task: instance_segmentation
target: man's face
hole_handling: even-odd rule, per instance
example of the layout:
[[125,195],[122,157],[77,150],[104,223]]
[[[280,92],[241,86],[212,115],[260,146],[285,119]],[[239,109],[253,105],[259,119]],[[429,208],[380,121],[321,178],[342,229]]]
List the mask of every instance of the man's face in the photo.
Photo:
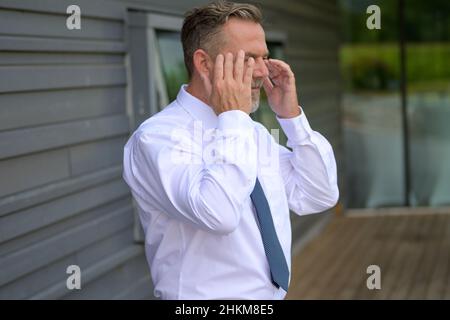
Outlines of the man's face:
[[235,18],[231,18],[224,26],[220,35],[222,38],[222,43],[218,53],[226,54],[227,52],[231,52],[236,57],[239,50],[242,49],[246,52],[245,60],[247,64],[248,58],[253,57],[255,61],[252,85],[252,112],[255,112],[259,108],[260,91],[263,83],[263,79],[267,77],[269,73],[264,61],[266,58],[267,60],[269,54],[266,43],[264,30],[260,24],[254,22]]

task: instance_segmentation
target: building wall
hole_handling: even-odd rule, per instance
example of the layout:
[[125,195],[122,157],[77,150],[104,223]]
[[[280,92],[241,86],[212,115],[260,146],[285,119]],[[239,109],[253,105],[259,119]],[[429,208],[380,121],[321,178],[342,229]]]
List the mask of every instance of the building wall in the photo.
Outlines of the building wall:
[[[122,148],[133,127],[129,91],[130,81],[128,76],[127,13],[129,9],[181,15],[186,10],[205,1],[181,1],[57,0],[28,1],[0,0],[0,271],[0,299],[152,298],[152,289],[142,244],[135,241],[133,206],[129,190],[121,178]],[[301,102],[313,126],[328,137],[336,149],[340,151],[339,102],[337,47],[337,1],[261,1],[269,28],[288,33],[286,56],[297,76]],[[79,4],[82,12],[82,30],[70,31],[66,28],[66,8],[71,4]],[[82,290],[69,291],[66,287],[66,267],[72,264],[79,265],[82,271]],[[295,237],[302,234],[301,219],[294,219]]]

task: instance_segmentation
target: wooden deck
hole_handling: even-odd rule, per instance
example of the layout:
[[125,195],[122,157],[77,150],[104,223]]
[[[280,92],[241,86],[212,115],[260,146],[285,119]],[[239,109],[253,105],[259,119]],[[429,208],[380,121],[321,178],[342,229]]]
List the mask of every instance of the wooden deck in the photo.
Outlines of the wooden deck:
[[[311,241],[293,260],[291,285],[286,299],[450,299],[450,210],[449,213],[434,213],[416,214],[359,216],[353,217],[346,216],[333,218],[320,235]],[[369,290],[366,285],[366,281],[369,276],[366,272],[369,265],[378,265],[381,270],[381,290]]]

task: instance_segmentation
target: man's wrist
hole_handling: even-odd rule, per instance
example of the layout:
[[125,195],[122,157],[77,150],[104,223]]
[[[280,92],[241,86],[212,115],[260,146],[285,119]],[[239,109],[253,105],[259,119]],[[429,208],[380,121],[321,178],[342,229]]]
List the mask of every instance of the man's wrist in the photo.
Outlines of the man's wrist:
[[293,110],[288,113],[284,114],[276,114],[276,116],[280,119],[289,119],[297,117],[301,115],[301,109],[298,105],[296,108],[292,109]]
[[232,110],[228,110],[223,112],[218,115],[218,122],[217,129],[223,129],[221,130],[230,129],[238,129],[253,128],[253,122],[249,115],[245,112],[239,109],[234,109]]
[[299,143],[310,136],[312,130],[307,119],[305,114],[299,105],[298,107],[300,111],[301,110],[300,114],[296,117],[287,119],[277,117],[278,122],[286,135],[288,139],[291,143],[295,144]]

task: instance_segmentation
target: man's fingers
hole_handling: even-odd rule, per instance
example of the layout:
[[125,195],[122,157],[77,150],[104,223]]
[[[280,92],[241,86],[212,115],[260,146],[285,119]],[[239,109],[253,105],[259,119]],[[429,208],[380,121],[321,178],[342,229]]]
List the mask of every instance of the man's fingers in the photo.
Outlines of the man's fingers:
[[274,87],[272,83],[268,77],[266,77],[265,79],[264,77],[263,83],[263,87],[266,93],[266,94],[270,94],[273,88]]
[[269,71],[269,76],[272,81],[274,85],[278,86],[284,84],[290,85],[295,84],[295,79],[294,74],[288,64],[280,60],[275,59],[271,59],[267,62],[267,66]]
[[252,79],[253,75],[253,71],[255,62],[254,58],[250,57],[248,60],[247,67],[247,69],[246,69],[243,81],[246,86],[248,86],[247,85],[251,87]]
[[244,67],[244,61],[245,53],[243,50],[239,50],[236,61],[234,65],[234,79],[240,81],[244,80],[243,79]]
[[270,78],[272,78],[278,76],[280,73],[279,69],[268,61],[267,60],[266,65],[268,69]]
[[286,63],[280,60],[274,59],[270,59],[269,61],[269,65],[273,66],[272,67],[280,72],[283,72],[287,74],[288,75],[293,75],[293,73],[289,65]]
[[224,57],[222,54],[218,54],[216,58],[214,69],[214,81],[216,82],[223,79],[224,77]]
[[225,57],[224,70],[224,79],[233,79],[233,54],[229,52],[228,52]]
[[206,89],[209,90],[212,88],[212,85],[210,80],[208,76],[206,76],[206,74],[200,72],[200,76],[203,83]]

